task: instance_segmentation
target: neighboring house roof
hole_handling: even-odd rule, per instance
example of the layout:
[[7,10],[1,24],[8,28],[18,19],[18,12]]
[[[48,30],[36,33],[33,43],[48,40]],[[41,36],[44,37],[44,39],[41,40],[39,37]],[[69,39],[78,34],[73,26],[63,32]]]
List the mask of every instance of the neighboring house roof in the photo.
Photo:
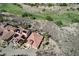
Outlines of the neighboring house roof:
[[28,37],[27,42],[27,43],[31,45],[33,49],[34,48],[37,49],[42,41],[43,37],[44,36],[42,36],[38,33],[36,32],[32,32],[30,36]]
[[10,29],[13,27],[9,26],[11,27],[7,26],[9,27],[6,26],[6,29],[2,23],[0,26],[0,35],[1,33],[0,38],[1,38],[5,40],[8,40],[14,33],[14,31]]
[[11,30],[9,32],[8,30],[4,30],[3,33],[2,37],[1,35],[2,39],[7,40],[15,33]]

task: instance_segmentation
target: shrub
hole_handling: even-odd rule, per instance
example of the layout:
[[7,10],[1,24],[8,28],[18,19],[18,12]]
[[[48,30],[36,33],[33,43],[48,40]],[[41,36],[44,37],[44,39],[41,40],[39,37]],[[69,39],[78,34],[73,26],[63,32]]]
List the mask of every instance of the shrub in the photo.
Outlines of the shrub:
[[72,19],[73,24],[75,22],[79,23],[79,19]]
[[69,11],[69,9],[66,10]]
[[30,18],[35,19],[37,18],[33,16]]
[[36,4],[32,3],[27,4],[31,6],[31,7],[36,6],[34,5]]
[[46,9],[41,10],[44,11],[46,11]]
[[71,7],[72,8],[70,8],[73,12],[75,9]]
[[48,3],[48,6],[51,7],[53,5],[50,3]]
[[50,16],[46,16],[46,19],[50,21],[53,21],[53,18]]
[[76,9],[79,11],[79,8]]
[[61,3],[60,6],[67,6],[67,4],[65,3]]
[[22,17],[33,16],[29,13],[26,12],[22,14]]
[[15,5],[21,8],[23,7],[19,4],[15,3],[12,3]]
[[57,21],[55,22],[58,26],[62,26],[63,25],[62,21]]
[[7,10],[3,9],[1,10],[0,11],[3,12],[7,12]]
[[27,17],[29,15],[27,13],[23,13],[22,16],[23,17]]

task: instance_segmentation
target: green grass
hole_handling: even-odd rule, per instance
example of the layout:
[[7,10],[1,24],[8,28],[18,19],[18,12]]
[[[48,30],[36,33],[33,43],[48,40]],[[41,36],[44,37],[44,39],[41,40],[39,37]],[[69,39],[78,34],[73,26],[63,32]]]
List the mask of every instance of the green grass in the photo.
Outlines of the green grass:
[[18,15],[22,15],[23,11],[22,8],[19,7],[19,6],[12,4],[3,4],[1,5],[0,6],[0,11],[3,12],[1,11],[5,11]]
[[20,6],[16,4],[4,4],[0,5],[0,11],[3,12],[1,11],[7,12],[5,11],[12,13],[16,15],[19,15],[23,17],[30,17],[32,19],[42,19],[55,22],[58,26],[67,25],[71,23],[79,22],[79,12],[73,11],[69,11],[62,13],[62,11],[60,15],[60,13],[50,12],[52,11],[46,11],[42,13],[34,13],[24,12],[24,11],[21,6]]
[[40,14],[33,14],[32,13],[31,18],[32,16],[38,19],[42,19],[55,22],[58,26],[58,24],[56,23],[60,23],[59,26],[62,25],[66,25],[77,22],[78,24],[79,22],[79,13],[74,13],[71,12],[67,13],[55,14],[51,13],[53,14],[42,14],[44,13]]
[[42,19],[55,22],[58,26],[64,26],[68,25],[72,23],[78,22],[79,24],[79,11],[78,13],[76,12],[71,12],[63,13],[59,14],[58,12],[58,14],[46,12],[47,13],[30,13],[26,12],[26,18],[28,16],[32,18],[34,17],[36,19]]

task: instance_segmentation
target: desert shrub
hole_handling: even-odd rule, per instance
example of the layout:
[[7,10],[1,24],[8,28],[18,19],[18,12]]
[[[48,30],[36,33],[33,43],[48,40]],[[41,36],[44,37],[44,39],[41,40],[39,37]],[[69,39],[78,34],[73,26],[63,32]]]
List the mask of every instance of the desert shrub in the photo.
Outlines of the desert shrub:
[[12,3],[15,5],[21,8],[23,7],[21,5],[17,3]]
[[0,22],[3,22],[4,21],[2,16],[0,16]]
[[71,7],[72,8],[70,8],[73,12],[75,9]]
[[31,6],[32,7],[36,5],[33,3],[29,3],[27,4]]
[[68,12],[70,9],[67,9]]
[[50,3],[48,3],[48,7],[51,7],[53,5]]
[[46,41],[47,39],[48,41],[49,36],[48,33],[44,33],[43,35]]
[[3,22],[5,20],[0,19],[0,22]]
[[41,10],[44,11],[46,11],[46,9]]
[[60,6],[67,6],[67,4],[65,3],[61,3]]
[[2,12],[7,12],[7,10],[3,9],[0,10]]
[[77,14],[71,13],[69,14],[68,15],[68,16],[71,20],[72,23],[77,22],[79,22],[79,15]]
[[28,15],[28,13],[24,13],[23,12],[22,17],[27,17]]
[[76,9],[79,11],[79,8]]
[[25,17],[32,16],[32,14],[26,12],[22,14],[22,17]]
[[46,20],[53,21],[53,18],[50,16],[46,16]]
[[34,16],[31,17],[32,19],[36,19],[36,17]]
[[62,26],[63,25],[62,21],[57,21],[55,22],[58,26]]
[[79,19],[72,19],[73,24],[74,22],[78,22],[79,24]]

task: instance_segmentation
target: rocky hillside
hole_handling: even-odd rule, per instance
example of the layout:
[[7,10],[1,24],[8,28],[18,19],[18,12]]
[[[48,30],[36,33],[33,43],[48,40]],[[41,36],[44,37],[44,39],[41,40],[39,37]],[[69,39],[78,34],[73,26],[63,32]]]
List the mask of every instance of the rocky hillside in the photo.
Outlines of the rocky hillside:
[[14,3],[16,4],[0,4],[0,23],[7,24],[7,23],[12,26],[17,27],[21,27],[25,29],[31,29],[35,31],[37,31],[42,34],[43,34],[44,38],[44,39],[39,48],[40,49],[34,50],[36,49],[23,49],[17,48],[19,49],[13,49],[12,47],[12,43],[11,43],[5,47],[2,47],[1,44],[6,45],[4,44],[8,44],[4,42],[3,44],[3,41],[0,37],[0,54],[1,56],[5,56],[9,55],[16,56],[16,55],[18,56],[22,55],[23,56],[28,56],[30,55],[37,56],[35,55],[40,56],[64,56],[62,55],[67,56],[74,56],[72,55],[78,56],[79,54],[79,4],[64,4],[66,3],[62,4],[18,4]]
[[[79,46],[78,42],[79,42],[79,24],[77,23],[71,24],[70,26],[67,26],[67,27],[62,27],[60,28],[55,24],[51,22],[47,21],[46,22],[44,21],[44,24],[43,21],[41,23],[39,21],[38,24],[42,24],[43,23],[43,25],[42,26],[40,25],[40,27],[39,28],[42,27],[42,31],[48,32],[52,36],[49,38],[49,44],[53,46],[50,46],[48,49],[45,49],[45,50],[40,50],[37,52],[37,55],[78,55],[78,50],[79,50],[78,46]],[[43,26],[44,25],[44,26]],[[35,26],[36,27],[36,26]]]
[[67,55],[71,56],[75,55],[79,55],[79,47],[78,49],[79,43],[78,45],[79,39],[79,23],[75,23],[68,25],[70,26],[60,27],[58,26],[53,22],[45,20],[34,20],[26,19],[21,17],[15,16],[8,16],[10,17],[3,16],[4,21],[0,21],[0,22],[5,24],[6,23],[7,23],[13,26],[20,26],[24,28],[29,28],[35,30],[39,31],[37,32],[45,33],[44,36],[45,38],[41,44],[40,48],[36,50],[30,49],[30,50],[12,49],[11,46],[12,45],[10,45],[5,48],[0,47],[0,54],[3,55],[15,55],[13,56],[18,55],[34,55],[41,56],[39,55],[44,56],[57,56],[58,54],[58,56],[62,55],[69,56]]

